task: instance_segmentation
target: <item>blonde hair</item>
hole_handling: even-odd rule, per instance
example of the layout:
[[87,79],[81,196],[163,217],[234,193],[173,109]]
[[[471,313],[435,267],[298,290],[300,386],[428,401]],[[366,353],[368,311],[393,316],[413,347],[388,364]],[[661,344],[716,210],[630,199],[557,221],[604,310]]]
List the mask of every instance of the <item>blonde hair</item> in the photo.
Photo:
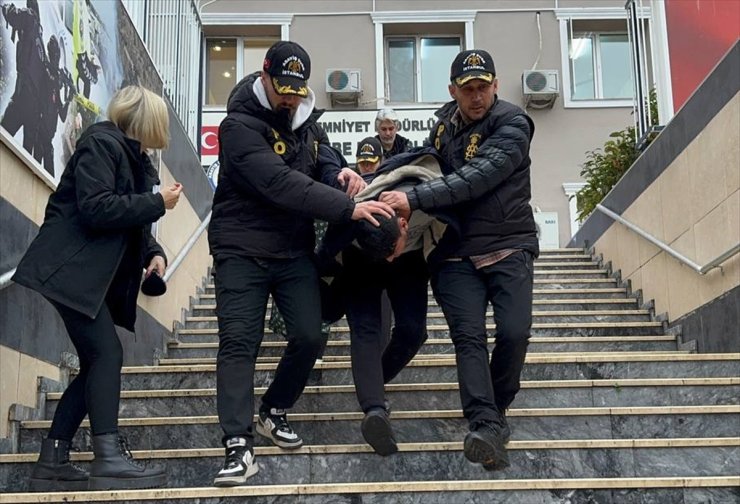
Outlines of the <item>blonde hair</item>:
[[169,116],[167,106],[161,97],[144,87],[132,85],[118,90],[110,102],[108,108],[108,118],[130,137],[140,142],[145,149],[166,149],[169,144]]

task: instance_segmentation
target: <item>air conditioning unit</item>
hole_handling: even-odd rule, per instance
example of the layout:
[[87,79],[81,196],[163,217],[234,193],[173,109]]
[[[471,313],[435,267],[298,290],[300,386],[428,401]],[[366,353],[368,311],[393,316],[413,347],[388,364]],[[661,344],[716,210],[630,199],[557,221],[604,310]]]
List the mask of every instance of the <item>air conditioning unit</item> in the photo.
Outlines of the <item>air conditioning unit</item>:
[[359,93],[362,91],[361,82],[361,73],[360,69],[326,69],[326,93]]
[[534,98],[538,98],[553,97],[559,95],[559,75],[557,70],[531,70],[525,71],[522,75],[522,91],[525,96],[530,96]]

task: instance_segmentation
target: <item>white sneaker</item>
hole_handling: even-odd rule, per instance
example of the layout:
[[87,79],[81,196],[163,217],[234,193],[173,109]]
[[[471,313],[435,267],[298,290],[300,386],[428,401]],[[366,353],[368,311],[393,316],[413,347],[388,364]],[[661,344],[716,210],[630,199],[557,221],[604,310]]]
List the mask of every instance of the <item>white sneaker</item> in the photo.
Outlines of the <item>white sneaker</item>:
[[260,410],[258,421],[256,427],[256,432],[269,439],[276,445],[283,448],[293,449],[298,448],[303,445],[303,440],[293,431],[288,422],[285,410],[281,409],[272,408],[268,411],[264,410]]
[[223,487],[236,486],[244,484],[248,478],[254,475],[258,472],[258,466],[254,459],[253,449],[247,445],[247,440],[242,437],[233,437],[226,440],[226,456],[224,466],[218,473],[214,480],[214,486],[219,487]]

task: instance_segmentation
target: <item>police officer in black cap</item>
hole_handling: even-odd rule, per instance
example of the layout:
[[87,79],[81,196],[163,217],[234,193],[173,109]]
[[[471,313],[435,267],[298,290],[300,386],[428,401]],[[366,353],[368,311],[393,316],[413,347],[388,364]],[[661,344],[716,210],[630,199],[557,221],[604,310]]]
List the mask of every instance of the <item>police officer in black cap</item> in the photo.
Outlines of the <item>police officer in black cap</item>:
[[319,277],[311,257],[314,247],[314,218],[336,223],[365,219],[377,225],[373,212],[391,217],[392,211],[388,205],[377,202],[355,203],[348,195],[365,182],[351,169],[321,163],[322,147],[330,147],[328,139],[315,121],[321,114],[314,109],[315,97],[308,84],[311,63],[307,52],[295,42],[280,41],[268,50],[261,71],[249,75],[235,86],[228,100],[227,116],[220,126],[219,180],[214,197],[212,218],[209,229],[209,246],[214,259],[217,312],[219,327],[219,347],[217,361],[217,407],[226,453],[225,463],[213,482],[217,486],[241,485],[257,471],[253,448],[253,414],[255,361],[262,340],[268,295],[272,298],[285,319],[288,344],[274,375],[274,379],[262,397],[256,431],[276,445],[285,448],[298,448],[304,442],[288,423],[286,412],[301,395],[322,344]]
[[[445,162],[445,177],[417,185],[408,192],[392,191],[379,197],[403,214],[418,209],[429,211],[446,208],[455,211],[463,224],[460,235],[446,231],[435,250],[440,261],[432,266],[431,287],[444,312],[455,348],[463,412],[471,427],[464,444],[464,456],[490,470],[504,469],[509,463],[505,446],[511,433],[504,413],[518,392],[532,321],[533,260],[539,252],[535,223],[529,201],[531,196],[529,147],[534,130],[533,122],[522,109],[497,97],[498,82],[492,56],[484,50],[475,49],[460,52],[451,65],[449,91],[453,100],[437,111],[438,121],[431,131],[429,141]],[[495,345],[489,361],[485,314],[489,302],[493,307],[496,326]]]

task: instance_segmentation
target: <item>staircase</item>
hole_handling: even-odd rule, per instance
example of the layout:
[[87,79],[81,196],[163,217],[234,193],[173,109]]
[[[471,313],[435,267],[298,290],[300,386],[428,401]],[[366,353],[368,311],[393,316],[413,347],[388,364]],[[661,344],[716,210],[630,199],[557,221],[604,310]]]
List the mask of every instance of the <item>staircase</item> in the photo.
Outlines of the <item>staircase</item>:
[[[80,501],[203,503],[497,503],[740,503],[740,354],[695,354],[681,348],[675,335],[665,334],[664,325],[603,267],[580,249],[544,251],[535,264],[534,324],[520,392],[508,413],[513,438],[509,444],[511,468],[492,474],[465,460],[461,444],[468,427],[461,414],[454,354],[441,311],[430,295],[428,340],[416,358],[386,389],[393,411],[391,416],[400,452],[381,459],[361,440],[359,411],[350,375],[348,327],[343,319],[334,327],[323,361],[316,364],[308,386],[288,418],[306,443],[300,450],[287,451],[269,445],[258,435],[256,451],[260,472],[243,487],[217,489],[210,486],[224,456],[216,413],[215,374],[217,331],[212,283],[195,300],[167,353],[156,365],[124,368],[120,425],[139,458],[163,460],[168,465],[169,488],[148,490],[43,494],[23,493],[41,440],[51,424],[48,420],[22,422],[18,454],[0,455],[0,503]],[[260,396],[269,383],[285,342],[267,331],[255,373],[256,396]],[[91,460],[89,431],[85,422],[76,442],[84,450],[73,458],[83,462]],[[46,393],[45,418],[51,418],[61,393]]]

